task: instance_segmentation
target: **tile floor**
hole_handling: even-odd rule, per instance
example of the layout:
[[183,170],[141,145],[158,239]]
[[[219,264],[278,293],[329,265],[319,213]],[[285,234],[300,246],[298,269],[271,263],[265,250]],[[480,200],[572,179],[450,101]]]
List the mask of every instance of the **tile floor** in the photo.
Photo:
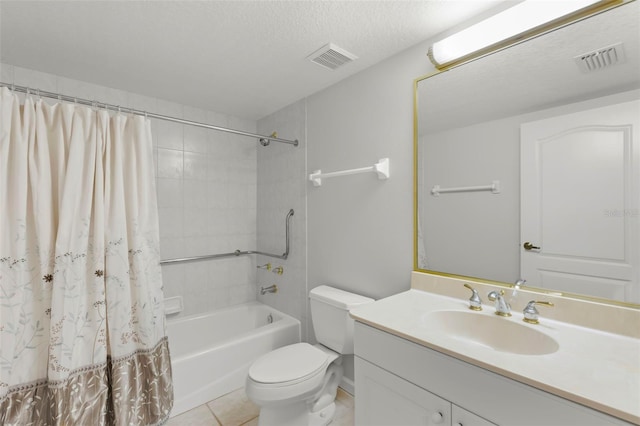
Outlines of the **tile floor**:
[[[243,388],[230,393],[168,420],[166,426],[257,426],[258,422],[259,408],[246,397]],[[336,400],[336,413],[330,426],[354,426],[354,403],[353,396],[339,388]]]

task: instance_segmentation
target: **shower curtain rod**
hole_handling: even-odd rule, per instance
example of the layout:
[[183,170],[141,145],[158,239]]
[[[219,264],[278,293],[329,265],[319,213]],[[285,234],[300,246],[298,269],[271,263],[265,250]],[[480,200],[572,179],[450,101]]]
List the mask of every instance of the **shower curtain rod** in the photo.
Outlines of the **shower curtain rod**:
[[42,90],[0,82],[0,87],[6,87],[15,92],[30,94],[40,97],[45,97],[95,107],[99,107],[108,110],[129,112],[131,114],[188,125],[250,137],[257,138],[264,147],[272,141],[298,146],[298,140],[289,140],[276,137],[275,134],[268,136],[222,127],[194,121],[163,115],[145,111],[128,108],[102,102],[94,101]]

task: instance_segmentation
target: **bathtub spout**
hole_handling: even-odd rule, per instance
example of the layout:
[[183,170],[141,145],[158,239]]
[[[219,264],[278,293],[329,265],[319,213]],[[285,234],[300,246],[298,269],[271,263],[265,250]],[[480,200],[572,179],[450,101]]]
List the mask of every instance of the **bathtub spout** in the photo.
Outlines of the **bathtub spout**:
[[276,293],[278,290],[277,286],[275,284],[268,287],[261,287],[260,291],[261,295],[265,295],[267,293]]

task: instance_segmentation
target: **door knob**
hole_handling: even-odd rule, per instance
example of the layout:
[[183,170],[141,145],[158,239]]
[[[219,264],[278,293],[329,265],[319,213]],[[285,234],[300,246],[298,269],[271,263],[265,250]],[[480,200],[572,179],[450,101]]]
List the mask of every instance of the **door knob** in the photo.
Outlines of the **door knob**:
[[529,251],[530,250],[538,250],[541,248],[537,246],[535,246],[529,242],[525,242],[523,245],[523,247],[524,249]]

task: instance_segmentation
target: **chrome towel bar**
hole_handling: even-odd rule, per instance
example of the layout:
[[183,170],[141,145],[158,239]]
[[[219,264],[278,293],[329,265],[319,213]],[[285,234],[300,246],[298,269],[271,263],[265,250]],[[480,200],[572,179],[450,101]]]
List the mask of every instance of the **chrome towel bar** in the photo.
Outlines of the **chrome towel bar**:
[[500,180],[494,180],[490,185],[478,186],[457,187],[447,188],[441,188],[440,185],[434,185],[430,192],[434,196],[438,196],[443,193],[465,192],[486,191],[490,191],[494,194],[500,193]]

